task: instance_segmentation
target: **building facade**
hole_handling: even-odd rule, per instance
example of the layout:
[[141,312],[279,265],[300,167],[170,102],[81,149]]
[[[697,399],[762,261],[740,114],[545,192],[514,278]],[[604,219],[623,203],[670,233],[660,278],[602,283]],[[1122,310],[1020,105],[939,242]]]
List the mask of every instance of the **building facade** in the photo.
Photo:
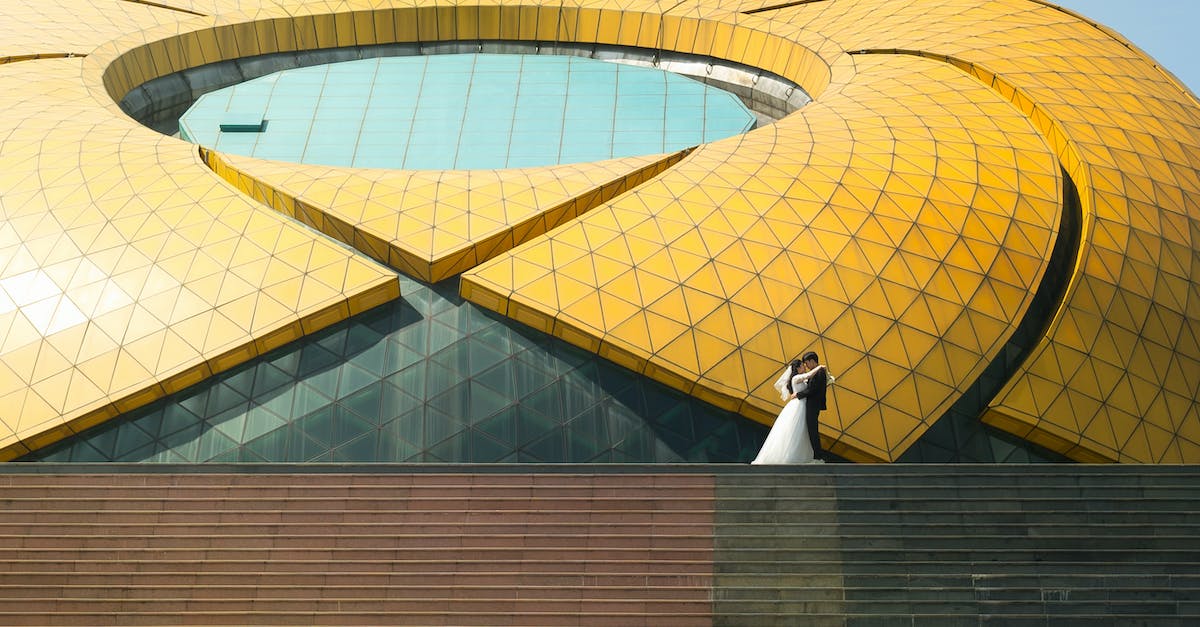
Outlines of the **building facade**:
[[[823,432],[833,453],[852,461],[1096,461],[1182,463],[1200,461],[1200,205],[1200,104],[1193,93],[1116,33],[1048,3],[1030,0],[749,2],[645,3],[164,2],[151,5],[93,0],[48,7],[24,1],[5,7],[0,140],[5,340],[0,350],[5,459],[217,461],[727,461],[749,459],[779,406],[771,385],[785,361],[815,349],[838,376]],[[386,170],[285,163],[206,150],[163,132],[198,95],[287,67],[373,56],[464,52],[584,55],[676,70],[731,89],[768,121],[750,132],[678,151],[577,164],[486,170]]]

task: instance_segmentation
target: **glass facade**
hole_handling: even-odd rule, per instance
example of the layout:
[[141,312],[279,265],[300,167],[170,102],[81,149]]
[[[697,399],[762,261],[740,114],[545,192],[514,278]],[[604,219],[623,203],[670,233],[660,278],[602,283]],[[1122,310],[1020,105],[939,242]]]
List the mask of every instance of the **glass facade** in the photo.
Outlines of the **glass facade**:
[[751,460],[765,436],[766,427],[703,403],[544,334],[500,318],[457,298],[457,279],[430,286],[401,277],[401,298],[296,342],[172,396],[27,456],[24,461],[85,462],[594,462],[735,462]]
[[203,95],[180,119],[181,137],[223,152],[297,163],[400,169],[487,169],[555,165],[676,151],[748,131],[755,126],[755,116],[732,94],[679,75],[654,69],[568,56],[497,54],[451,54],[376,58],[285,70]]
[[1064,209],[1060,223],[1060,235],[1050,259],[1050,266],[1037,290],[1029,311],[997,357],[988,365],[983,374],[919,440],[896,461],[903,462],[1006,462],[1025,463],[1070,461],[1062,455],[984,424],[979,417],[987,411],[989,404],[1001,391],[1005,383],[1028,357],[1038,339],[1045,334],[1047,321],[1051,319],[1067,288],[1068,268],[1077,253],[1078,234],[1082,220],[1082,210],[1077,188],[1068,173],[1064,172]]
[[[756,454],[768,428],[704,403],[552,337],[461,300],[457,278],[430,285],[401,276],[401,299],[357,316],[80,435],[26,456],[23,461],[216,463],[225,462],[603,463],[746,462]],[[272,159],[369,167],[499,167],[597,159],[680,148],[749,129],[754,117],[732,95],[666,72],[579,58],[491,54],[379,58],[286,70],[205,95],[180,122],[185,137],[223,150]],[[1041,327],[1024,329],[984,377],[903,455],[902,462],[1002,462],[1061,461],[1062,457],[983,424],[978,417]],[[1044,285],[1030,322],[1041,320],[1064,286]],[[1071,187],[1067,204],[1076,210],[1062,227],[1069,232],[1079,205]],[[446,102],[465,103],[448,114]],[[1072,251],[1055,254],[1060,264]]]
[[[4,342],[0,349],[0,453],[8,460],[111,417],[112,407],[151,401],[214,364],[223,370],[304,330],[366,311],[399,295],[395,273],[266,207],[300,219],[372,256],[432,277],[433,253],[471,245],[429,282],[457,275],[465,299],[593,350],[599,344],[615,362],[706,398],[738,399],[741,414],[767,423],[779,406],[764,384],[793,353],[815,344],[840,377],[828,427],[837,451],[856,460],[1011,458],[977,422],[1078,461],[1176,464],[1200,461],[1200,310],[1194,306],[1200,278],[1200,137],[1195,94],[1116,34],[1061,11],[1031,3],[920,3],[920,10],[886,11],[881,0],[852,11],[781,10],[709,3],[682,11],[649,4],[452,4],[276,6],[182,21],[178,11],[150,6],[111,14],[96,2],[37,12],[24,0],[9,19],[0,191],[4,201]],[[243,158],[226,160],[137,123],[163,125],[204,92],[313,61],[529,50],[662,65],[730,88],[757,108],[761,93],[784,105],[770,126],[682,153],[540,168],[491,170],[483,192],[471,178],[481,170],[364,170]],[[544,412],[555,404],[522,387],[505,404],[473,389],[504,390],[466,356],[466,395],[452,396],[439,333],[474,335],[475,311],[452,324],[415,306],[411,293],[374,340],[322,334],[170,399],[153,429],[99,432],[94,459],[158,445],[186,430],[196,458],[214,459],[267,435],[274,425],[245,418],[254,411],[285,421],[332,454],[358,442],[344,414],[385,425],[419,402],[421,435],[404,440],[425,452],[463,431],[425,436],[442,414],[469,426],[505,411]],[[343,357],[409,358],[391,338],[418,322],[426,334],[420,373],[385,362],[376,373]],[[1062,223],[1064,172],[1078,187],[1081,214],[1074,230]],[[1034,293],[1053,272],[1067,287],[1047,301]],[[399,238],[419,231],[431,241],[417,259]],[[235,115],[230,133],[263,131],[263,120]],[[535,441],[520,434],[496,440],[527,451]],[[1075,250],[1065,265],[1050,260],[1068,238]],[[802,86],[814,100],[796,109],[793,86]],[[478,216],[496,228],[476,238]],[[507,337],[538,337],[505,325]],[[1054,54],[1029,53],[1053,40]]]
[[[496,462],[603,463],[749,462],[760,448],[768,427],[696,400],[550,336],[495,315],[458,298],[458,279],[428,285],[400,276],[402,298],[314,334],[173,395],[20,459],[27,462],[276,463],[328,462],[491,463]],[[1059,458],[980,423],[977,416],[951,411],[902,459],[906,462],[963,462],[1052,461]],[[832,388],[831,403],[836,406],[838,390]]]

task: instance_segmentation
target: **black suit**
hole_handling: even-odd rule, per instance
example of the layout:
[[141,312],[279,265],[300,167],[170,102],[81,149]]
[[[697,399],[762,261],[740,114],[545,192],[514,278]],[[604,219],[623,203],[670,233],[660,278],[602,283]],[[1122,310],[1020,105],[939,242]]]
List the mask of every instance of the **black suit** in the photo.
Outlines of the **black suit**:
[[806,399],[805,412],[805,417],[808,435],[811,443],[815,459],[824,459],[823,451],[819,435],[819,413],[826,408],[827,373],[825,368],[820,368],[809,380],[806,391],[799,392],[796,397]]

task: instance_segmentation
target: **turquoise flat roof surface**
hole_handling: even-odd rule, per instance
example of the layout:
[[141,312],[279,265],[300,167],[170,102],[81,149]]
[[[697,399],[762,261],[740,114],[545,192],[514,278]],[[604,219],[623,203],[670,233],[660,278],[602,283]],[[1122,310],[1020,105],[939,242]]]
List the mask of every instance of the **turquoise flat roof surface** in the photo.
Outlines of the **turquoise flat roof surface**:
[[[486,53],[375,58],[286,70],[203,95],[180,119],[180,137],[222,152],[297,163],[392,169],[492,169],[554,165],[674,151],[746,132],[755,127],[755,116],[734,95],[685,77],[655,69],[569,56],[491,54]],[[246,131],[247,124],[262,120],[260,132]]]

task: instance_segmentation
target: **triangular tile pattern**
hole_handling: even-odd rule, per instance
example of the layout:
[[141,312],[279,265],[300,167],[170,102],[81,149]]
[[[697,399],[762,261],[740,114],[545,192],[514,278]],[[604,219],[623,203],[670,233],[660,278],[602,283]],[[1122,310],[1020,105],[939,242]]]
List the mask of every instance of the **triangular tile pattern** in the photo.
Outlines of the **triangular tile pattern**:
[[753,16],[798,27],[795,39],[832,59],[831,39],[843,50],[917,53],[954,63],[989,85],[1025,112],[1051,144],[1080,191],[1085,225],[1078,266],[1064,304],[1042,342],[984,416],[987,422],[1082,461],[1124,461],[1140,463],[1175,463],[1200,461],[1200,387],[1192,373],[1200,372],[1200,353],[1193,338],[1200,319],[1188,302],[1195,298],[1200,254],[1194,242],[1200,208],[1193,200],[1200,191],[1200,115],[1195,96],[1118,34],[1064,10],[1034,2],[953,2],[929,3],[828,2],[808,3]]
[[81,59],[50,59],[0,65],[0,81],[27,86],[0,94],[7,115],[0,137],[0,257],[0,326],[4,329],[0,355],[1,457],[12,458],[225,369],[284,342],[395,297],[399,291],[393,273],[253,203],[205,171],[191,146],[145,129],[100,107],[80,82]]
[[[1197,100],[1120,37],[1057,8],[1026,0],[910,2],[830,0],[761,11],[763,3],[681,5],[660,16],[661,5],[645,2],[597,2],[545,5],[448,6],[434,0],[403,6],[364,1],[294,4],[212,3],[216,17],[149,29],[91,51],[83,76],[98,75],[115,55],[132,50],[122,67],[103,76],[107,90],[118,95],[145,80],[202,63],[272,51],[386,42],[496,39],[563,40],[674,49],[726,58],[792,78],[812,92],[818,103],[867,77],[845,51],[915,52],[960,67],[1024,113],[1051,145],[1080,192],[1085,219],[1079,261],[1064,304],[1042,342],[985,419],[1075,458],[1139,461],[1193,461],[1200,458],[1197,365],[1196,253],[1192,240],[1199,212]],[[733,333],[713,345],[697,340],[662,343],[679,318],[646,311],[623,330],[645,350],[606,341],[572,317],[549,323],[547,315],[514,300],[504,311],[675,385],[718,400],[731,398],[725,389],[695,388],[686,368],[716,368],[705,351],[761,329],[763,309],[714,314],[705,333]],[[748,174],[713,165],[714,189],[688,193],[688,218],[670,231],[687,243],[665,254],[707,283],[701,292],[722,297],[756,282],[745,280],[745,266],[714,263],[730,246],[688,235],[688,231],[746,228],[710,211],[726,201],[752,203],[745,192],[720,187]],[[1038,232],[1054,228],[1055,216],[1026,204],[1023,194],[1042,196],[1056,187],[1019,179],[1017,198],[993,180],[1005,173],[976,168],[977,201],[1017,208],[1019,228],[1006,231],[1004,243],[1017,251],[993,269],[1000,276],[1036,274]],[[873,290],[866,266],[845,268],[833,264],[825,275],[803,277],[823,290],[809,305],[785,313],[805,322],[778,334],[780,344],[809,344],[828,321],[827,306]],[[943,336],[958,319],[947,319],[945,307],[927,305],[902,310],[921,333],[905,333],[899,342],[931,367],[955,368],[960,351],[980,350],[965,332]],[[886,133],[840,135],[842,153],[871,154],[853,171],[875,185],[905,185],[910,170],[928,164],[893,157]],[[948,239],[927,232],[910,238],[904,224],[932,214],[899,205],[876,228],[895,245],[936,252]],[[954,285],[964,277],[912,254],[886,268],[892,277]],[[630,257],[654,252],[654,246],[630,237],[623,252],[610,246],[593,266],[592,283],[614,281]],[[1013,150],[994,134],[971,136],[980,164],[1012,158]],[[794,185],[839,207],[830,195],[844,187],[843,179],[814,174]],[[602,316],[624,322],[650,305],[642,295],[622,294]],[[1010,310],[994,281],[977,293],[980,311]],[[723,379],[753,390],[758,382],[738,360],[727,361]],[[885,366],[871,364],[874,393],[902,388]],[[50,42],[62,40],[59,15],[50,10],[37,26]],[[963,189],[908,186],[907,194],[926,192],[961,203]],[[134,3],[78,2],[71,15],[84,15]],[[645,206],[682,197],[674,190],[621,200]],[[902,302],[912,297],[914,286],[892,279],[883,291]],[[619,279],[624,287],[658,289],[644,271]],[[643,223],[633,215],[613,215],[604,228],[628,229]],[[8,203],[45,202],[49,196],[19,191],[4,199]],[[919,86],[932,101],[949,91],[940,80]],[[852,327],[879,334],[879,323],[856,313]],[[823,261],[870,255],[840,245]],[[851,242],[853,220],[839,231],[828,222],[821,229]],[[41,3],[19,0],[13,14],[37,14]],[[646,362],[646,350],[668,356],[682,367]],[[57,311],[41,328],[56,329],[73,317]],[[47,174],[26,173],[41,182],[63,176],[47,160]],[[742,244],[737,263],[755,263],[753,248]],[[554,251],[550,258],[571,259],[573,243]],[[873,198],[870,184],[858,194],[843,192],[863,203]],[[21,232],[51,228],[26,217]],[[973,314],[967,326],[987,328],[991,322]],[[56,139],[13,139],[6,146],[18,146]],[[241,10],[263,21],[213,29],[248,19]],[[546,254],[539,251],[530,268],[545,267]],[[95,112],[119,118],[114,106],[101,106]],[[569,301],[587,290],[563,286]],[[808,140],[834,141],[833,133],[815,133]],[[789,260],[794,277],[811,269]],[[791,241],[786,249],[809,250],[809,243]],[[763,306],[769,299],[746,295],[746,302]],[[764,177],[781,176],[755,160]],[[96,24],[122,24],[107,13]],[[951,111],[973,122],[977,111]],[[698,316],[716,308],[696,302]],[[127,192],[117,183],[100,194]],[[110,143],[118,138],[96,134],[92,140]],[[852,107],[841,116],[851,119],[863,112]],[[542,299],[548,285],[529,286]],[[75,201],[69,184],[57,193]],[[88,85],[101,105],[103,89]],[[111,238],[111,228],[88,236]],[[157,41],[178,31],[179,40]]]
[[[1080,191],[1086,224],[1077,272],[1063,308],[1024,368],[996,400],[985,420],[1084,461],[1126,461],[1144,463],[1174,463],[1199,460],[1195,421],[1200,388],[1183,373],[1200,372],[1200,355],[1190,338],[1199,321],[1187,305],[1195,292],[1197,204],[1190,200],[1200,191],[1200,144],[1196,99],[1118,35],[1053,7],[1016,7],[1014,2],[972,7],[950,3],[925,15],[896,16],[907,23],[864,29],[849,49],[914,49],[935,58],[950,58],[1020,106],[1051,142]],[[953,31],[960,23],[996,25],[972,38]],[[895,32],[906,33],[914,42],[897,43]]]
[[34,0],[10,0],[0,5],[0,63],[50,58],[57,54],[84,55],[103,43],[130,32],[174,22],[195,16],[163,7],[164,3],[111,2],[100,0],[45,3]]
[[452,280],[432,287],[401,276],[401,298],[310,335],[154,403],[24,457],[22,461],[77,462],[279,462],[606,463],[748,462],[759,451],[766,429],[631,372],[597,356],[459,300]]
[[1010,59],[1021,70],[996,62],[994,71],[1014,83],[1058,74],[1057,89],[1029,106],[1033,119],[1043,121],[1047,135],[1072,139],[1078,160],[1064,159],[1074,179],[1081,182],[1081,199],[1093,229],[1085,235],[1079,271],[1063,311],[1048,332],[1049,340],[1036,348],[1024,372],[997,398],[992,415],[1004,413],[1047,437],[1061,439],[1079,459],[1149,463],[1195,462],[1200,451],[1196,425],[1200,386],[1185,373],[1200,372],[1200,351],[1192,337],[1200,325],[1200,316],[1190,304],[1196,297],[1200,252],[1193,241],[1200,225],[1200,206],[1192,200],[1200,191],[1200,124],[1196,101],[1135,53],[1100,30],[1072,24],[1073,50],[1088,50],[1087,68],[1063,68],[1059,62],[1045,58]]
[[[1027,307],[1053,243],[1061,190],[1056,163],[1045,142],[1009,103],[951,66],[927,60],[859,57],[856,82],[828,93],[790,118],[738,138],[704,146],[667,173],[540,240],[463,275],[465,297],[489,305],[475,290],[501,295],[508,315],[524,313],[543,329],[570,340],[572,332],[592,335],[619,363],[746,415],[769,421],[779,404],[771,384],[785,361],[812,347],[822,354],[839,377],[828,427],[838,453],[857,459],[895,459],[970,386],[995,355]],[[983,154],[976,146],[986,139],[1009,150]],[[933,82],[943,90],[935,100],[917,88]],[[997,174],[984,185],[978,173],[983,166]],[[1019,215],[1026,208],[1038,216],[1031,224]]]
[[[858,80],[854,65],[840,56],[847,50],[919,52],[961,66],[1024,111],[1053,146],[1082,193],[1085,228],[1078,277],[1046,338],[985,419],[1080,460],[1181,461],[1200,459],[1195,438],[1198,388],[1186,373],[1199,371],[1193,338],[1197,320],[1185,304],[1195,291],[1195,248],[1190,241],[1197,215],[1197,110],[1195,98],[1119,37],[1057,8],[1015,1],[986,3],[968,2],[816,2],[739,17],[739,23],[787,36],[831,60],[833,83]],[[697,51],[737,58],[735,52],[752,49],[743,38],[710,27],[708,34],[727,35]],[[1059,360],[1090,362],[1089,372],[1120,372],[1116,380],[1062,367]],[[707,18],[723,19],[720,9],[700,9]],[[1071,402],[1040,402],[1066,394]],[[618,355],[622,350],[601,345],[599,350]],[[1003,145],[989,145],[980,150],[1007,151]],[[1008,272],[1020,272],[1027,264],[1013,263]],[[1126,255],[1127,249],[1139,250],[1140,259]],[[937,83],[929,91],[940,95],[944,87]],[[526,320],[537,318],[513,306]],[[818,103],[827,95],[814,88]],[[629,357],[636,367],[645,356]],[[1142,365],[1131,375],[1133,359]]]
[[201,149],[206,162],[213,170],[243,191],[413,277],[432,283],[453,276],[570,220],[667,169],[682,158],[682,152],[549,167],[521,169],[425,171],[370,170],[273,162]]

